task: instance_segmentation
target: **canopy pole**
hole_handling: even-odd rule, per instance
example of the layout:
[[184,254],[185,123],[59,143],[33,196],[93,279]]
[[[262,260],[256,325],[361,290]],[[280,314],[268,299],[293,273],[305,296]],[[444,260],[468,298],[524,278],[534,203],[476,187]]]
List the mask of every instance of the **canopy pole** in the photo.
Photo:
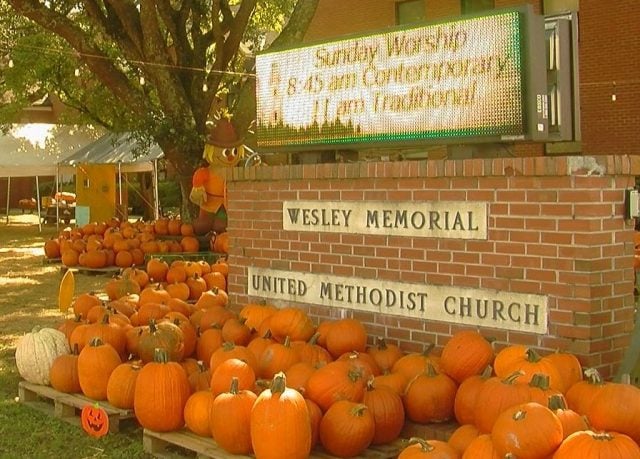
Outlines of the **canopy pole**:
[[158,161],[159,160],[155,159],[152,164],[153,168],[152,169],[153,177],[152,184],[153,188],[154,204],[154,219],[157,220],[160,218],[159,205],[158,181]]
[[10,192],[10,186],[11,178],[9,175],[7,178],[7,189],[6,208],[6,223],[9,224],[9,220]]
[[122,199],[122,176],[121,165],[121,161],[118,161],[118,180],[119,200],[119,204],[121,207],[123,202]]
[[120,219],[124,219],[129,217],[124,211],[122,206],[123,202],[122,195],[122,177],[121,162],[119,159],[118,163],[118,200],[117,213]]
[[38,224],[39,232],[42,232],[42,228],[41,207],[41,203],[39,185],[39,178],[36,174],[36,193],[37,199],[38,219]]
[[59,196],[59,167],[60,166],[56,165],[55,187],[56,206],[56,228],[59,235],[59,225],[60,219],[59,208],[59,204],[60,200],[58,194]]

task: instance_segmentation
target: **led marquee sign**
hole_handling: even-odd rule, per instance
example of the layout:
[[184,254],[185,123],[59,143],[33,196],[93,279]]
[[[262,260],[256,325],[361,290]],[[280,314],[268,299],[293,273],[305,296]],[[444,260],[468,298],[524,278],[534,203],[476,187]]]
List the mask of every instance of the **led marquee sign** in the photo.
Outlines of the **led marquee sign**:
[[[538,47],[531,46],[534,14],[526,8],[415,28],[389,31],[374,35],[354,37],[300,48],[261,53],[256,58],[257,88],[257,140],[260,148],[334,148],[339,145],[387,143],[414,144],[425,142],[459,142],[463,140],[525,140],[546,137],[546,96],[532,87],[532,63],[541,60],[540,81],[545,82],[543,40]],[[540,47],[543,55],[532,56]],[[541,21],[538,28],[544,33]]]

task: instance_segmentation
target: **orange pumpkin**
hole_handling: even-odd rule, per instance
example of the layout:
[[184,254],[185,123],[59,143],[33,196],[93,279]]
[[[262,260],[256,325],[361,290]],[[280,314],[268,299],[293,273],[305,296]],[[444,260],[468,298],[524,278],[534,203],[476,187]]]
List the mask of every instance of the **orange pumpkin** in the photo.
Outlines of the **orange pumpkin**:
[[560,446],[554,454],[553,459],[571,459],[575,458],[588,459],[597,459],[601,458],[614,459],[619,459],[636,458],[640,457],[640,448],[636,442],[628,436],[617,432],[607,432],[579,431],[569,436]]
[[280,372],[274,378],[269,388],[260,393],[253,405],[250,417],[250,432],[253,450],[256,457],[263,459],[307,459],[311,449],[311,433],[309,412],[303,396],[298,392],[286,386],[286,377]]
[[320,442],[327,451],[336,456],[343,457],[351,457],[362,453],[371,443],[375,434],[375,420],[373,415],[365,404],[352,402],[347,400],[340,400],[331,405],[322,418],[320,422],[319,436]]
[[393,390],[384,386],[375,387],[372,379],[368,382],[363,398],[363,402],[367,407],[373,416],[375,429],[371,444],[377,445],[388,443],[398,438],[405,424],[405,412],[401,396]]
[[123,363],[114,369],[109,378],[107,386],[107,399],[112,406],[122,409],[133,409],[134,403],[135,387],[139,371],[143,367],[139,361],[132,361]]
[[329,331],[326,337],[326,348],[335,359],[346,353],[354,351],[362,353],[366,352],[367,332],[363,324],[358,320],[350,318],[346,318],[335,321]]
[[200,247],[200,243],[198,239],[194,236],[185,236],[180,240],[180,244],[184,252],[198,252]]
[[249,454],[253,451],[250,425],[252,408],[258,396],[249,390],[239,389],[238,378],[232,377],[228,389],[216,396],[211,408],[211,433],[214,439],[223,449],[232,454]]
[[440,361],[442,370],[459,384],[467,378],[471,376],[479,374],[489,365],[493,362],[494,354],[491,343],[478,332],[474,330],[457,331],[446,343],[442,351]]
[[210,390],[216,396],[228,390],[233,380],[236,379],[236,385],[238,390],[253,390],[256,380],[256,375],[254,370],[246,361],[236,358],[230,358],[220,363],[211,374],[210,383]]
[[521,376],[521,372],[515,372],[504,379],[497,376],[488,378],[482,385],[477,394],[473,417],[474,423],[482,433],[490,433],[497,418],[504,410],[512,406],[530,401],[530,389],[528,385],[518,382]]
[[184,418],[186,427],[197,435],[204,437],[210,437],[211,433],[211,429],[210,425],[211,419],[211,408],[214,402],[214,397],[209,390],[200,390],[192,393],[187,400],[184,409]]
[[476,426],[472,424],[463,424],[456,428],[453,432],[449,438],[448,443],[457,451],[462,455],[472,441],[480,434]]
[[520,345],[513,345],[502,349],[496,355],[494,362],[494,371],[497,376],[505,377],[516,371],[522,371],[523,374],[520,381],[529,383],[535,373],[542,373],[548,375],[550,387],[560,390],[564,389],[564,382],[558,370],[555,365],[554,361],[540,355],[532,348]]
[[561,422],[563,427],[563,437],[566,438],[573,433],[578,431],[589,430],[589,425],[586,416],[578,414],[578,413],[568,408],[564,397],[560,394],[556,395],[552,395],[548,401],[548,407],[551,409]]
[[333,403],[339,400],[347,400],[356,402],[360,402],[363,398],[366,381],[362,379],[362,374],[355,370],[348,361],[342,360],[338,360],[329,363],[315,371],[308,379],[305,392],[305,396],[318,404],[325,413]]
[[407,416],[412,421],[425,424],[431,422],[443,422],[449,420],[453,417],[453,410],[457,385],[454,380],[445,374],[436,372],[433,366],[429,364],[427,367],[427,371],[418,375],[408,383],[403,396],[403,401]]
[[111,345],[103,343],[98,337],[90,341],[88,345],[81,350],[78,357],[78,376],[83,395],[95,400],[107,400],[107,391],[108,381],[111,374],[122,362],[118,353]]
[[534,401],[510,407],[501,413],[496,420],[491,432],[491,437],[498,453],[502,458],[509,454],[519,458],[530,459],[548,457],[559,447],[563,440],[562,424],[550,409]]
[[427,459],[431,458],[446,459],[455,459],[459,458],[458,452],[446,442],[441,440],[426,440],[419,438],[411,438],[408,445],[400,452],[397,459]]
[[[139,423],[145,428],[159,432],[166,432],[181,429],[184,425],[184,408],[191,393],[189,382],[185,370],[179,363],[170,361],[166,350],[158,349],[155,353],[154,360],[143,367],[139,373],[134,396],[134,412]],[[153,386],[153,390],[148,389]]]

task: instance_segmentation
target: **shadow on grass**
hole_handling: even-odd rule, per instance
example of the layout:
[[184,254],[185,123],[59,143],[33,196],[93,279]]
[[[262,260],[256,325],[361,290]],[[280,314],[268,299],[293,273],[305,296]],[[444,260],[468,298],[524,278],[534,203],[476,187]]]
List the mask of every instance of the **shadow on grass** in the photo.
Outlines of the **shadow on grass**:
[[[153,456],[143,453],[142,430],[134,420],[123,422],[119,433],[111,434],[99,439],[90,438],[81,428],[40,412],[24,404],[16,402],[20,378],[15,363],[15,347],[21,336],[30,331],[36,325],[55,328],[72,313],[63,314],[58,309],[57,296],[62,273],[59,265],[43,265],[43,248],[45,240],[55,233],[55,229],[47,229],[40,234],[36,225],[0,225],[0,459],[40,458],[149,458]],[[101,292],[108,280],[108,276],[87,276],[77,275],[75,294],[92,291]]]

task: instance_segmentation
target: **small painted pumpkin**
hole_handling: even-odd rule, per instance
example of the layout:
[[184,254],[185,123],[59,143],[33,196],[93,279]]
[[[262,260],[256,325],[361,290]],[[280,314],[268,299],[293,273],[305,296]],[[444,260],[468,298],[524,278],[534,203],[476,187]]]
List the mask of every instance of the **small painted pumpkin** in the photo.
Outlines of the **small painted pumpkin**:
[[109,432],[109,417],[105,410],[96,403],[96,404],[85,405],[81,411],[81,423],[83,430],[93,437],[101,437],[105,435]]

